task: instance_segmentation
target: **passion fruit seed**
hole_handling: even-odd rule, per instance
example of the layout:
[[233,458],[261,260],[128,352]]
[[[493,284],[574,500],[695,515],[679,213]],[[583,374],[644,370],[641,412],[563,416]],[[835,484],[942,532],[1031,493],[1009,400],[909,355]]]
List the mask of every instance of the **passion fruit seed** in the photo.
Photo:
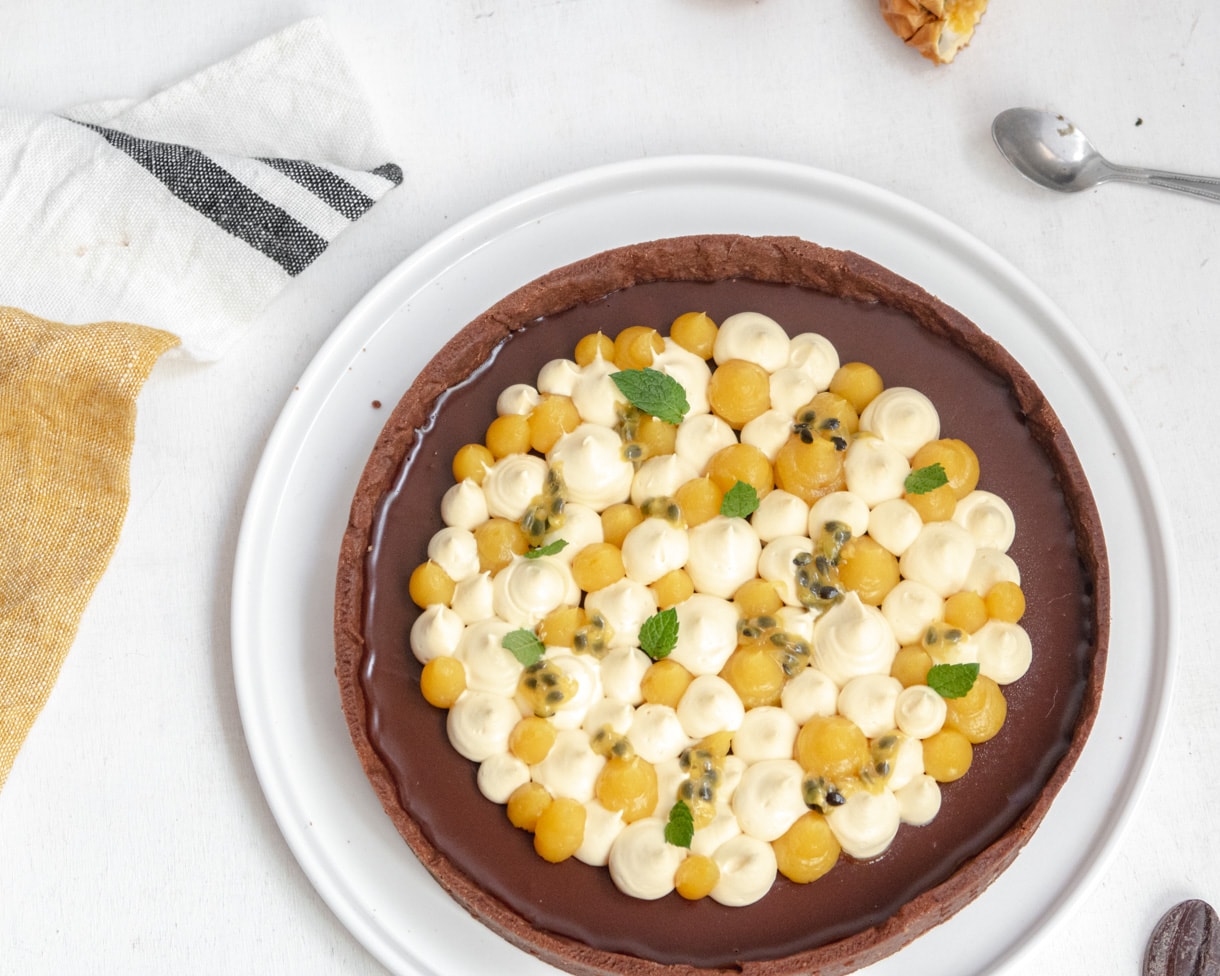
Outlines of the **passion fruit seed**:
[[555,714],[559,707],[574,696],[577,690],[576,682],[551,662],[544,659],[524,669],[518,684],[518,692],[525,699],[535,716],[545,718]]
[[555,465],[548,468],[542,492],[529,503],[520,523],[522,529],[531,547],[541,546],[546,535],[561,528],[565,522],[564,512],[566,505],[566,492],[559,466]]
[[803,605],[812,609],[825,610],[842,600],[846,594],[838,573],[844,547],[852,537],[851,529],[842,522],[831,520],[826,523],[816,542],[814,553],[800,552],[793,558],[798,599]]
[[572,640],[572,649],[579,653],[587,653],[600,660],[609,651],[613,633],[605,619],[600,613],[594,612],[588,616],[588,622],[576,630]]

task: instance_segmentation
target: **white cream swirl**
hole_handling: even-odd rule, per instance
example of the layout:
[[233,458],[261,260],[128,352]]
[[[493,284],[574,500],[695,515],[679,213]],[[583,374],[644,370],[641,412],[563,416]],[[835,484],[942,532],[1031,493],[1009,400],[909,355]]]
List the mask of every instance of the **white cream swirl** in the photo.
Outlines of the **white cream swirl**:
[[679,864],[687,855],[686,849],[667,843],[664,834],[666,821],[660,818],[648,817],[634,822],[623,829],[611,846],[608,861],[611,878],[618,889],[626,895],[644,900],[657,900],[674,890],[674,876]]
[[810,553],[815,547],[811,540],[805,536],[793,535],[776,538],[766,544],[763,548],[758,561],[757,573],[761,578],[772,583],[784,603],[789,606],[801,606],[796,580],[796,567],[793,560],[799,555]]
[[1021,678],[1028,670],[1032,662],[1032,642],[1027,632],[1019,624],[990,620],[971,636],[971,642],[975,645],[980,672],[1001,685],[1009,684]]
[[877,542],[894,555],[900,557],[917,537],[924,523],[917,510],[903,498],[894,498],[882,502],[871,510],[867,524],[868,534]]
[[523,383],[509,385],[499,394],[496,404],[496,411],[498,416],[513,415],[527,416],[540,401],[540,394],[534,387]]
[[440,505],[441,517],[445,525],[469,530],[473,530],[488,520],[489,516],[487,501],[481,486],[469,478],[449,487],[444,494]]
[[570,565],[580,551],[587,546],[604,541],[604,528],[599,513],[587,505],[568,502],[564,507],[562,524],[548,532],[543,539],[544,545],[553,543],[561,538],[568,544],[552,557]]
[[858,726],[867,738],[876,738],[894,727],[896,703],[903,689],[901,682],[887,674],[867,674],[852,678],[842,687],[837,702],[837,711]]
[[945,600],[926,584],[903,579],[883,599],[881,610],[896,638],[903,645],[918,643],[929,625],[941,619]]
[[547,475],[547,462],[535,455],[512,454],[498,460],[486,474],[482,486],[489,514],[517,521],[523,516],[533,499],[542,493]]
[[814,502],[809,512],[807,527],[809,535],[813,538],[819,537],[828,522],[837,521],[847,525],[854,537],[863,536],[868,529],[869,521],[869,505],[862,497],[849,491],[836,491],[823,496]]
[[737,627],[739,615],[736,605],[724,599],[701,593],[696,593],[675,607],[678,623],[678,636],[670,657],[694,676],[719,674],[737,645]]
[[729,599],[741,585],[755,576],[762,547],[759,539],[745,520],[718,515],[690,530],[690,558],[686,568],[698,591]]
[[687,416],[679,426],[675,438],[675,453],[691,463],[697,471],[703,471],[711,457],[720,450],[737,443],[737,437],[730,425],[712,412]]
[[714,733],[724,731],[734,731],[739,728],[745,714],[744,706],[740,698],[729,683],[717,675],[707,675],[697,676],[687,688],[677,706],[677,715],[686,734],[694,741]]
[[815,716],[830,716],[835,714],[839,689],[832,679],[816,668],[807,667],[786,683],[781,693],[781,706],[794,720],[798,725],[803,725]]
[[899,811],[902,822],[915,826],[923,826],[931,822],[939,812],[941,804],[941,792],[938,783],[930,776],[924,774],[914,778],[904,786],[895,791],[895,796],[899,804]]
[[773,464],[780,450],[788,440],[792,432],[792,414],[771,408],[746,423],[741,429],[740,438],[742,443],[757,448]]
[[510,733],[522,715],[511,699],[499,694],[467,689],[448,712],[446,722],[448,738],[456,751],[466,759],[479,763],[495,755],[507,752]]
[[947,597],[961,590],[965,584],[977,549],[969,533],[959,525],[951,521],[925,523],[915,540],[905,551],[899,561],[900,572],[906,579],[926,584],[941,597]]
[[559,730],[551,748],[544,759],[532,767],[532,779],[545,787],[555,797],[569,797],[582,804],[594,798],[596,780],[606,762],[605,758],[592,750],[589,736],[581,729]]
[[880,611],[861,602],[853,591],[817,619],[814,629],[813,664],[841,687],[854,677],[869,673],[888,674],[899,645],[893,632]]
[[538,374],[536,387],[540,393],[555,395],[570,396],[577,380],[581,375],[581,369],[574,361],[567,359],[554,359],[543,365]]
[[496,574],[493,580],[493,605],[496,616],[515,627],[533,628],[551,611],[562,605],[574,606],[579,603],[581,592],[567,563],[549,556],[527,558],[518,556]]
[[623,540],[621,551],[624,568],[629,578],[645,585],[653,583],[671,571],[681,569],[689,559],[689,537],[686,530],[663,519],[650,517],[632,528]]
[[635,475],[630,494],[631,502],[637,506],[641,506],[650,499],[673,496],[680,487],[688,481],[698,477],[700,472],[690,461],[677,454],[664,454],[649,458],[642,463]]
[[910,473],[910,466],[905,456],[894,446],[879,437],[867,436],[858,436],[848,448],[844,461],[844,475],[848,490],[862,498],[869,507],[875,506],[885,501],[903,496],[905,480]]
[[803,333],[791,339],[789,347],[788,365],[800,369],[810,376],[818,392],[826,390],[840,365],[839,355],[833,344],[823,336],[815,333]]
[[463,632],[465,622],[456,611],[441,604],[433,604],[425,609],[416,619],[410,630],[409,641],[413,654],[421,664],[426,664],[435,657],[454,655]]
[[860,415],[860,430],[876,434],[897,449],[908,460],[926,443],[938,439],[940,431],[940,420],[935,407],[925,394],[909,387],[891,387],[884,390],[871,401]]
[[795,413],[809,403],[820,390],[812,375],[803,369],[786,365],[771,373],[769,387],[772,407],[785,415],[790,425]]
[[808,809],[804,802],[802,786],[804,771],[798,762],[790,758],[762,760],[747,766],[732,799],[732,807],[744,833],[764,842],[774,841],[787,831]]
[[764,545],[781,536],[789,535],[798,536],[805,533],[808,525],[809,507],[802,498],[780,489],[774,489],[760,500],[758,507],[750,517],[750,523]]
[[618,370],[614,364],[599,357],[580,368],[580,374],[573,384],[570,396],[582,421],[608,428],[614,427],[620,412],[628,402],[610,376]]
[[456,583],[478,573],[479,565],[478,547],[472,532],[467,529],[449,526],[440,530],[433,535],[429,542],[427,550],[428,557],[434,562]]
[[626,734],[637,755],[646,761],[655,764],[678,756],[691,742],[675,710],[669,706],[656,703],[644,703],[637,708],[631,726]]
[[787,332],[773,319],[758,312],[741,312],[725,318],[720,325],[713,346],[713,358],[718,366],[730,360],[739,359],[755,363],[770,373],[788,364],[790,342]]
[[501,696],[511,700],[516,692],[517,684],[523,669],[521,664],[513,654],[503,647],[503,638],[514,628],[505,621],[493,618],[466,627],[459,641],[454,655],[465,665],[467,689]]
[[772,845],[740,833],[726,841],[717,848],[713,855],[720,871],[720,878],[709,896],[718,903],[730,907],[740,907],[754,903],[767,894],[775,880],[777,873],[777,860]]
[[490,572],[480,572],[457,583],[450,605],[466,625],[489,619],[494,616],[494,586]]
[[775,706],[760,706],[748,710],[732,739],[732,752],[749,765],[771,759],[788,759],[792,757],[799,729],[797,722],[782,708]]
[[586,812],[585,828],[581,843],[573,855],[577,860],[595,867],[604,867],[608,863],[610,851],[614,842],[626,826],[619,812],[609,810],[596,800],[592,800],[584,804]]
[[596,424],[584,423],[557,441],[548,457],[552,466],[560,466],[568,501],[588,506],[598,511],[629,498],[634,472],[633,464],[623,457],[623,444],[621,438],[611,429]]
[[1000,582],[1010,582],[1020,586],[1021,574],[1015,561],[1008,554],[995,549],[984,548],[977,549],[963,588],[984,596],[995,585]]
[[954,521],[969,531],[977,547],[981,549],[986,548],[1007,552],[1015,536],[1015,519],[1010,507],[1004,499],[992,492],[976,489],[958,501],[952,516]]
[[654,356],[652,368],[671,377],[683,387],[688,405],[688,416],[707,413],[710,408],[707,392],[711,377],[711,371],[706,362],[697,355],[685,349],[668,337],[665,340],[665,348]]
[[[652,661],[643,651],[633,645],[624,645],[610,649],[600,663],[602,683],[606,694],[609,698],[618,699],[632,706],[639,704],[643,700],[640,684],[644,674],[651,665]],[[625,734],[626,728],[617,730]]]
[[493,803],[505,804],[514,790],[530,781],[530,771],[528,765],[509,752],[500,752],[490,756],[479,764],[476,783],[482,795]]
[[549,722],[558,730],[581,728],[591,708],[597,703],[605,700],[600,678],[599,661],[587,655],[557,653],[547,655],[547,661],[577,685],[575,694],[559,704]]
[[928,738],[942,729],[947,713],[947,706],[944,698],[926,685],[913,685],[900,692],[894,708],[897,727],[905,734],[920,739]]
[[901,821],[899,802],[889,790],[873,793],[867,790],[860,790],[851,794],[844,805],[833,808],[827,816],[827,823],[844,851],[849,855],[860,860],[866,860],[883,853],[894,839]]
[[613,633],[609,643],[611,648],[637,645],[639,631],[644,621],[657,612],[656,596],[647,586],[630,579],[624,578],[609,586],[587,594],[585,598],[585,609],[590,616],[597,613],[602,615]]

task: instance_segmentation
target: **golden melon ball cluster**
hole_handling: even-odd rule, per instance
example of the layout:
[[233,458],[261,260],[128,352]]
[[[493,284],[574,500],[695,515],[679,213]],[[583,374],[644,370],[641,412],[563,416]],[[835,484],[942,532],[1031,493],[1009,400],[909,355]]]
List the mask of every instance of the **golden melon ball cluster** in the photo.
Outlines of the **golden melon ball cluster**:
[[919,493],[905,492],[904,497],[917,511],[924,522],[945,521],[952,518],[957,502],[977,487],[980,473],[977,455],[969,445],[958,439],[944,438],[929,442],[918,449],[910,460],[912,471],[939,464],[946,476],[947,483],[929,491]]

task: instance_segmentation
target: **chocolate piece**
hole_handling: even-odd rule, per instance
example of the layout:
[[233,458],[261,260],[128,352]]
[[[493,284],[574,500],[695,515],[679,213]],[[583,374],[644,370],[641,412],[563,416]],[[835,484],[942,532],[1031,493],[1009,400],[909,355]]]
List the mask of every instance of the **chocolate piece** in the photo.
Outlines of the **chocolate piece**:
[[[845,973],[890,954],[974,899],[1015,857],[1044,815],[1080,752],[1098,707],[1108,634],[1108,575],[1100,525],[1088,485],[1061,425],[1031,379],[1007,353],[969,321],[913,284],[865,259],[791,238],[746,238],[726,235],[665,240],[608,251],[549,274],[510,295],[457,334],[420,375],[392,413],[362,476],[342,547],[336,597],[337,675],[352,737],[370,781],[404,838],[441,884],[475,916],[515,944],[572,973],[680,974],[727,968],[758,974]],[[889,851],[869,864],[846,859],[824,878],[805,887],[779,879],[764,900],[742,909],[676,896],[646,903],[618,893],[606,870],[571,861],[551,866],[534,855],[529,835],[510,826],[502,808],[480,796],[473,765],[454,753],[445,734],[445,713],[426,705],[418,691],[419,666],[407,647],[409,627],[418,613],[404,591],[408,574],[425,556],[456,447],[481,437],[501,389],[513,382],[532,382],[544,361],[570,355],[578,337],[599,329],[612,336],[626,326],[646,323],[664,332],[674,316],[703,309],[718,321],[738,310],[766,312],[792,332],[817,331],[833,341],[843,361],[860,360],[875,365],[889,386],[912,385],[934,399],[945,436],[962,438],[979,454],[982,483],[1010,502],[1019,530],[1011,554],[1022,568],[1035,661],[1026,677],[1005,689],[1010,716],[1000,735],[979,749],[968,777],[943,787],[942,813],[926,828],[903,827]]]

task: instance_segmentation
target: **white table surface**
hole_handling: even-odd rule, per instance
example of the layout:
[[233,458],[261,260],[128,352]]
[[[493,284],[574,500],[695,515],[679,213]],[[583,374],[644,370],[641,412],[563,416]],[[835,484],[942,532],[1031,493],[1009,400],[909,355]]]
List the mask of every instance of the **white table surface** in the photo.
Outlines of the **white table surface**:
[[265,441],[294,383],[333,328],[375,281],[432,237],[479,208],[543,180],[607,162],[682,153],[746,154],[808,164],[872,183],[930,208],[984,241],[1032,279],[1067,315],[1117,383],[1141,429],[1170,508],[1181,584],[1176,696],[1152,777],[1111,857],[1089,891],[1026,958],[1021,970],[1052,976],[1137,973],[1148,931],[1163,910],[1185,896],[1220,901],[1217,750],[1220,682],[1211,627],[1220,583],[1216,375],[1220,364],[1220,206],[1126,185],[1060,197],[1021,181],[993,150],[988,124],[1001,108],[1024,104],[1067,112],[1116,160],[1220,175],[1220,7],[1206,0],[1157,5],[1128,0],[994,2],[973,45],[950,67],[937,69],[899,44],[868,0],[463,0],[162,3],[157,0],[0,0],[0,103],[52,110],[103,97],[146,95],[302,17],[323,14],[366,87],[406,179],[284,293],[252,334],[212,366],[164,359],[142,392],[128,519],[110,568],[94,595],[59,681],[0,797],[0,973],[376,973],[384,970],[337,921],[295,862],[260,791],[238,717],[229,632],[232,569],[243,506]]

